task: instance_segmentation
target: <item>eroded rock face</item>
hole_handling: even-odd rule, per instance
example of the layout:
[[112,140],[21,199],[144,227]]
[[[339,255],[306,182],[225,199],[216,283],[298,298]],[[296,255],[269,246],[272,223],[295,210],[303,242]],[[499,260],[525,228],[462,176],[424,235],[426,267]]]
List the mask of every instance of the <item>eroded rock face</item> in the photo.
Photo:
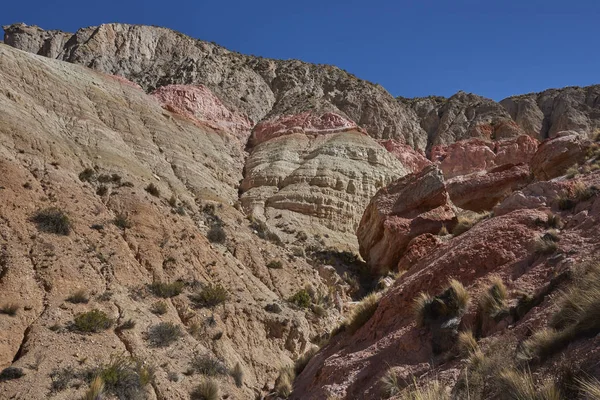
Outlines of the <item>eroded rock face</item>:
[[397,140],[391,139],[384,140],[378,140],[379,144],[381,145],[392,154],[406,167],[412,172],[418,172],[431,163],[422,152],[415,150],[411,147]]
[[357,231],[360,252],[362,256],[372,269],[379,272],[384,271],[394,270],[411,239],[425,233],[438,233],[444,225],[451,230],[456,218],[445,185],[442,173],[434,164],[417,173],[408,175],[398,179],[386,187],[378,191],[366,208]]
[[585,159],[587,151],[589,147],[590,141],[573,132],[561,132],[556,138],[548,140],[542,143],[531,161],[531,169],[536,178],[540,180],[546,180],[554,178],[564,174],[568,168]]

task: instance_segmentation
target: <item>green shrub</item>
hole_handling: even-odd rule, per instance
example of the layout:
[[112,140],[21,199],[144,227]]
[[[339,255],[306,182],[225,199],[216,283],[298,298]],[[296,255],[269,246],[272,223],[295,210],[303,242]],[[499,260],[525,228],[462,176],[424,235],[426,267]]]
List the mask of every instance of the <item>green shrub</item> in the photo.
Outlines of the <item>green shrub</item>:
[[69,296],[66,300],[74,304],[85,304],[89,302],[89,298],[86,291],[82,289],[80,289],[75,292]]
[[65,212],[55,207],[50,207],[36,212],[32,218],[32,220],[37,226],[40,231],[48,233],[52,233],[66,236],[70,234],[72,227],[71,221]]
[[274,269],[281,269],[283,266],[282,262],[278,260],[272,260],[267,264],[267,268]]
[[199,384],[195,387],[190,396],[191,400],[217,400],[220,398],[219,391],[219,387],[217,382],[211,379],[205,379]]
[[222,227],[221,225],[215,224],[216,225],[212,225],[207,234],[207,238],[210,242],[222,244],[226,242],[227,236],[227,235],[225,231]]
[[121,331],[124,330],[128,330],[132,329],[136,326],[136,322],[134,320],[130,319],[127,320],[117,327],[117,330]]
[[0,372],[0,382],[5,381],[18,379],[25,375],[22,369],[21,368],[13,367],[7,367]]
[[359,304],[355,306],[349,318],[345,324],[347,331],[351,334],[353,334],[368,321],[374,314],[377,309],[380,295],[376,293],[371,293],[361,300]]
[[183,336],[183,332],[180,326],[170,322],[162,322],[158,324],[151,327],[148,334],[148,338],[151,343],[156,347],[167,347],[174,343],[178,340]]
[[118,227],[122,229],[128,229],[132,227],[132,223],[129,220],[126,214],[121,213],[117,213],[113,222],[117,227]]
[[152,383],[154,379],[154,370],[143,362],[138,359],[124,355],[112,355],[108,363],[90,371],[87,375],[100,378],[104,384],[107,391],[113,394],[120,399],[135,399],[143,396],[144,387]]
[[218,284],[207,284],[202,288],[195,294],[189,297],[197,306],[201,307],[205,307],[212,308],[217,306],[227,301],[229,296],[226,290],[222,285]]
[[214,376],[227,375],[229,371],[225,365],[219,360],[215,358],[209,354],[202,354],[196,353],[192,359],[191,364],[191,368],[196,372],[200,374],[213,377]]
[[0,314],[5,314],[11,316],[15,316],[20,306],[15,303],[5,303],[7,304],[3,304],[0,308]]
[[171,283],[155,282],[148,286],[154,295],[164,298],[169,298],[174,297],[178,295],[183,291],[184,283],[180,281],[176,281]]
[[88,312],[78,314],[75,318],[72,326],[74,330],[81,332],[97,333],[107,329],[111,327],[114,321],[108,317],[106,313],[97,309],[94,309]]
[[150,194],[155,197],[159,197],[160,196],[160,192],[157,186],[156,186],[152,183],[150,183],[147,187],[146,185],[145,191],[146,191]]
[[301,308],[306,308],[310,307],[311,303],[311,298],[307,290],[305,289],[301,289],[289,298],[289,301],[297,306]]

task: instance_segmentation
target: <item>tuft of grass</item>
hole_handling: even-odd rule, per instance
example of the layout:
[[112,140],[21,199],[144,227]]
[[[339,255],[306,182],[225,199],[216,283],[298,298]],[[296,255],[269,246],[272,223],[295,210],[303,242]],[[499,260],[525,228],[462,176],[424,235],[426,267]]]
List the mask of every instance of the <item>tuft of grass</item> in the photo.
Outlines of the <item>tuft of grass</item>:
[[483,293],[480,299],[479,304],[480,309],[487,315],[494,317],[504,310],[506,309],[506,302],[508,295],[508,291],[501,278],[497,276],[493,276],[489,279],[491,284],[487,291]]
[[545,236],[537,238],[534,243],[534,253],[538,255],[546,255],[554,253],[558,250],[558,246],[556,242],[550,238]]
[[85,304],[89,302],[89,297],[87,293],[84,289],[80,289],[75,292],[69,296],[66,300],[74,304]]
[[105,330],[111,327],[113,323],[113,320],[107,316],[107,314],[97,309],[94,309],[88,312],[78,314],[74,319],[72,326],[73,330],[81,332],[92,333],[97,333]]
[[242,367],[240,363],[238,362],[237,362],[233,369],[229,372],[234,379],[234,381],[237,387],[240,388],[243,386],[243,380],[244,372]]
[[194,371],[203,375],[214,377],[215,376],[223,375],[227,375],[229,371],[225,365],[221,361],[207,353],[203,354],[198,353],[194,355],[191,361],[191,369]]
[[298,291],[288,299],[288,301],[297,306],[301,308],[306,308],[310,307],[311,303],[311,297],[307,290],[305,289],[301,289]]
[[508,369],[501,372],[499,377],[502,388],[508,399],[515,400],[561,400],[561,393],[552,381],[544,382],[540,386],[536,386],[530,373],[517,371],[513,369]]
[[470,356],[475,353],[479,350],[479,346],[472,332],[473,331],[464,331],[460,332],[457,340],[457,346],[460,354],[466,356]]
[[157,186],[154,185],[154,183],[150,183],[149,185],[145,187],[145,191],[155,197],[159,197],[160,195],[160,191]]
[[219,391],[219,387],[217,382],[211,379],[205,379],[199,384],[193,390],[190,395],[190,400],[217,400],[220,398]]
[[587,201],[594,196],[597,190],[593,187],[589,187],[581,182],[577,182],[573,185],[571,193],[565,193],[561,194],[558,198],[558,206],[560,210],[568,210],[573,208],[579,203],[583,201]]
[[303,371],[310,361],[319,350],[317,347],[312,347],[304,353],[295,361],[294,366],[294,371],[296,376],[300,374]]
[[154,379],[154,370],[139,359],[127,356],[123,354],[112,355],[109,362],[89,372],[90,375],[101,379],[105,386],[106,390],[114,394],[117,398],[124,399],[133,399],[140,398],[145,386],[151,383]]
[[0,382],[4,381],[13,380],[19,379],[25,375],[22,369],[20,368],[10,366],[4,369],[0,372]]
[[3,304],[0,308],[0,314],[5,314],[10,316],[14,316],[16,315],[19,308],[19,305],[15,303],[10,302]]
[[470,299],[468,292],[460,282],[454,279],[450,279],[448,288],[444,292],[439,295],[432,297],[422,292],[414,301],[414,311],[417,321],[418,326],[424,326],[428,323],[437,320],[448,319],[459,316],[465,313],[468,307]]
[[222,244],[226,242],[227,236],[227,235],[222,226],[218,224],[214,224],[216,225],[212,225],[207,234],[207,238],[210,242]]
[[126,214],[122,213],[117,213],[113,222],[117,227],[118,227],[122,229],[128,229],[132,227],[132,223],[131,222],[128,218]]
[[584,395],[584,399],[589,400],[595,400],[600,399],[600,382],[596,379],[590,378],[588,379],[580,379],[577,381],[580,391]]
[[61,235],[69,235],[72,229],[72,224],[67,214],[59,208],[51,207],[36,212],[31,219],[37,226],[39,231]]
[[127,320],[117,327],[117,330],[121,331],[124,330],[128,330],[132,329],[136,326],[136,322],[134,320],[130,319]]
[[183,336],[183,332],[180,326],[170,322],[162,322],[155,325],[150,328],[148,334],[148,340],[156,347],[167,347],[179,340]]
[[546,223],[549,228],[559,229],[562,227],[562,223],[561,219],[559,215],[550,213],[547,218]]
[[180,281],[176,281],[171,283],[155,282],[150,285],[149,284],[149,288],[153,294],[159,297],[164,298],[169,298],[174,297],[178,295],[183,291],[184,283]]
[[275,383],[275,392],[281,397],[286,398],[290,395],[292,391],[292,387],[295,376],[294,369],[290,367],[282,367],[280,371]]
[[351,334],[353,334],[368,321],[374,314],[377,309],[379,303],[380,295],[376,293],[371,293],[362,299],[360,303],[354,307],[350,316],[345,325],[347,330]]
[[391,397],[396,396],[401,392],[402,388],[402,383],[397,373],[391,368],[389,368],[380,380],[381,387],[383,396],[387,398]]
[[314,314],[320,318],[322,318],[326,316],[327,314],[327,310],[324,306],[317,304],[316,304],[312,306],[312,310]]
[[457,220],[457,224],[454,228],[452,232],[453,236],[458,236],[466,232],[479,222],[484,219],[490,216],[490,212],[485,212],[480,214],[478,213],[470,213],[458,216]]
[[82,400],[102,400],[103,395],[105,386],[103,381],[101,377],[97,376],[92,381],[88,389],[83,396]]
[[267,264],[267,268],[274,269],[281,269],[283,266],[282,262],[278,260],[272,260]]
[[202,288],[194,294],[189,297],[196,305],[200,307],[204,307],[213,308],[225,302],[229,299],[229,295],[225,288],[220,284],[207,284]]
[[91,168],[88,167],[83,170],[79,175],[79,179],[83,182],[92,182],[95,178],[95,170]]
[[438,236],[445,236],[449,234],[449,232],[446,226],[444,224],[438,233]]
[[166,314],[168,310],[168,306],[166,302],[162,301],[158,301],[158,302],[153,303],[150,309],[151,312],[157,315],[162,315]]
[[441,382],[436,379],[430,382],[425,386],[421,386],[417,384],[416,379],[413,383],[409,389],[404,391],[402,395],[402,400],[450,400],[450,396],[447,392],[445,386]]

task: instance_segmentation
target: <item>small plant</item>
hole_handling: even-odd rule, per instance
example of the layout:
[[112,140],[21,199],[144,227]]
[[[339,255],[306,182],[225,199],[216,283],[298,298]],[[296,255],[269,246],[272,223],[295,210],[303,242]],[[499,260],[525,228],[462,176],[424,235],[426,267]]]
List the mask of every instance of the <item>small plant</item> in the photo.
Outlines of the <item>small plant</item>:
[[0,382],[5,381],[18,379],[24,376],[25,375],[22,369],[21,368],[13,367],[12,366],[4,369],[0,372]]
[[297,377],[305,368],[308,364],[309,362],[319,350],[317,347],[311,347],[309,350],[304,353],[295,361],[294,366],[294,371]]
[[311,303],[311,297],[306,289],[301,289],[293,295],[288,299],[291,303],[301,308],[306,308],[310,307]]
[[375,293],[371,293],[362,299],[360,303],[356,305],[346,323],[346,328],[349,333],[353,334],[368,321],[374,314],[377,309],[379,300],[379,294]]
[[537,238],[534,244],[534,250],[535,254],[542,255],[546,255],[551,254],[557,251],[558,247],[556,241],[547,237],[543,236]]
[[83,400],[101,400],[104,392],[104,383],[101,377],[97,376],[92,381],[88,389],[83,396]]
[[327,311],[326,308],[321,305],[317,304],[316,304],[312,306],[312,310],[314,314],[321,318],[325,317],[327,315]]
[[281,269],[283,266],[282,262],[278,260],[272,260],[267,264],[267,268],[274,269]]
[[243,385],[243,380],[244,372],[240,363],[238,361],[230,373],[233,378],[235,383],[238,388],[241,388]]
[[568,210],[573,208],[580,202],[588,200],[595,195],[597,189],[593,187],[587,187],[583,182],[578,182],[573,185],[571,193],[572,194],[564,193],[558,197],[558,206],[560,210]]
[[72,327],[75,330],[81,332],[93,333],[97,333],[105,330],[111,327],[114,321],[108,317],[106,313],[97,309],[91,310],[91,311],[79,314],[75,318]]
[[207,238],[210,242],[222,244],[226,242],[227,236],[225,231],[222,227],[221,225],[215,224],[216,225],[212,225],[207,234]]
[[387,398],[391,397],[396,396],[401,392],[402,387],[400,379],[397,373],[391,368],[389,368],[381,379],[380,382],[382,389],[383,395]]
[[162,315],[166,314],[168,310],[168,306],[166,302],[162,301],[158,301],[158,302],[153,303],[150,309],[151,312],[157,315]]
[[584,398],[587,400],[591,400],[600,399],[600,382],[596,379],[590,378],[588,379],[578,379],[578,383],[580,390],[585,396]]
[[90,168],[85,168],[79,175],[79,179],[83,182],[92,182],[95,178],[95,173],[94,169]]
[[143,362],[141,360],[121,354],[122,355],[112,355],[108,363],[96,369],[90,371],[90,375],[101,379],[105,386],[106,390],[123,399],[130,399],[139,398],[144,387],[151,383],[154,379],[154,370]]
[[178,325],[174,324],[170,322],[162,322],[158,324],[151,327],[148,334],[148,338],[151,343],[156,347],[167,347],[180,339],[183,335],[182,328]]
[[465,232],[469,230],[475,225],[482,220],[488,218],[491,214],[486,212],[487,213],[476,214],[478,213],[471,213],[463,215],[458,216],[458,221],[452,232],[453,236],[458,236]]
[[280,371],[275,383],[275,390],[277,394],[281,397],[286,398],[291,394],[292,390],[292,385],[295,378],[295,374],[293,368],[289,367],[283,367]]
[[20,306],[15,303],[5,303],[7,304],[3,304],[0,308],[0,314],[5,314],[10,316],[14,316],[16,315],[19,308],[19,307]]
[[501,278],[497,276],[493,276],[490,280],[491,284],[487,291],[483,293],[479,303],[480,309],[486,314],[492,317],[496,316],[506,308],[506,301],[508,294],[506,287]]
[[546,223],[549,228],[559,229],[562,227],[562,223],[561,219],[559,215],[550,213],[547,218]]
[[200,307],[204,307],[213,308],[227,301],[229,296],[226,290],[222,285],[218,284],[207,284],[195,294],[189,297],[193,302]]
[[191,367],[194,371],[203,375],[209,376],[214,377],[212,376],[226,375],[228,374],[228,370],[226,366],[219,360],[213,357],[209,354],[198,354],[200,353],[194,355],[191,362]]
[[217,382],[211,379],[206,379],[196,386],[190,395],[191,400],[217,400],[220,398],[219,391],[219,387]]
[[125,330],[129,330],[134,328],[136,326],[136,322],[134,320],[130,319],[127,320],[117,327],[117,330],[121,331]]
[[436,380],[431,381],[427,385],[423,387],[417,384],[416,379],[410,388],[402,393],[402,400],[450,400],[450,395],[446,392],[446,388],[440,381]]
[[523,373],[512,369],[508,369],[500,373],[500,379],[501,385],[510,400],[561,400],[560,392],[554,384],[555,383],[549,381],[544,383],[541,387],[536,387],[536,386],[530,373]]
[[122,229],[128,229],[132,227],[132,223],[129,220],[126,214],[121,213],[117,213],[113,222],[117,227],[118,227]]
[[48,233],[52,233],[65,236],[70,234],[72,227],[71,221],[65,212],[55,207],[50,207],[36,212],[32,218],[32,220],[37,226],[40,231]]
[[147,187],[146,185],[145,191],[146,191],[150,194],[155,197],[159,197],[160,195],[160,191],[157,186],[154,185],[154,183],[150,183]]
[[449,282],[449,287],[440,295],[432,297],[422,292],[415,300],[414,309],[418,326],[424,326],[430,322],[452,318],[464,314],[469,304],[469,294],[462,284],[456,280],[452,279]]
[[99,196],[103,196],[107,194],[108,192],[108,187],[104,185],[101,185],[97,188],[96,193]]
[[173,208],[177,206],[177,197],[176,199],[175,195],[171,195],[171,196],[168,201],[168,204]]
[[149,287],[150,289],[156,296],[164,298],[169,298],[174,297],[178,295],[183,291],[184,283],[180,281],[176,281],[171,283],[156,282],[152,283]]
[[438,231],[438,236],[444,236],[449,235],[449,232],[446,226],[447,225],[443,225],[439,232]]
[[72,367],[68,366],[60,369],[55,369],[50,373],[50,377],[52,381],[51,388],[51,393],[59,392],[67,389],[70,385],[72,381],[78,379],[78,375]]
[[75,292],[69,296],[66,300],[74,304],[85,304],[89,302],[89,297],[84,289],[80,289]]
[[464,356],[468,356],[474,353],[479,350],[479,346],[474,336],[473,335],[472,331],[464,331],[459,334],[457,342],[457,346],[460,354]]

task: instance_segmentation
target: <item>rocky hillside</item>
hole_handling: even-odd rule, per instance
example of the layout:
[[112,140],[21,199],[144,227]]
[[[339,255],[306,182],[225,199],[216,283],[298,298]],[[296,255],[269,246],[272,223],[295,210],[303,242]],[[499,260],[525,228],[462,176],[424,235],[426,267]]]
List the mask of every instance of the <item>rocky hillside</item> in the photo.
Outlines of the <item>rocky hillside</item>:
[[[0,398],[79,398],[103,382],[107,398],[199,399],[216,386],[223,398],[280,398],[288,396],[299,399],[407,397],[409,392],[434,388],[449,398],[496,398],[509,391],[499,376],[531,369],[535,386],[552,377],[567,398],[583,397],[577,378],[597,375],[597,325],[576,330],[580,315],[555,325],[553,314],[562,304],[556,293],[576,284],[592,288],[596,269],[588,267],[598,248],[596,226],[597,144],[592,140],[600,128],[600,86],[559,89],[495,101],[462,91],[451,97],[399,98],[336,67],[248,56],[162,28],[116,24],[81,29],[74,34],[18,24],[5,27],[4,44],[0,44],[0,285],[0,368]],[[543,334],[560,337],[550,353],[540,357],[532,340]],[[490,360],[498,345],[513,350],[502,370]],[[568,380],[552,374],[567,362],[579,373]],[[416,298],[422,306],[418,318],[411,312]]]

